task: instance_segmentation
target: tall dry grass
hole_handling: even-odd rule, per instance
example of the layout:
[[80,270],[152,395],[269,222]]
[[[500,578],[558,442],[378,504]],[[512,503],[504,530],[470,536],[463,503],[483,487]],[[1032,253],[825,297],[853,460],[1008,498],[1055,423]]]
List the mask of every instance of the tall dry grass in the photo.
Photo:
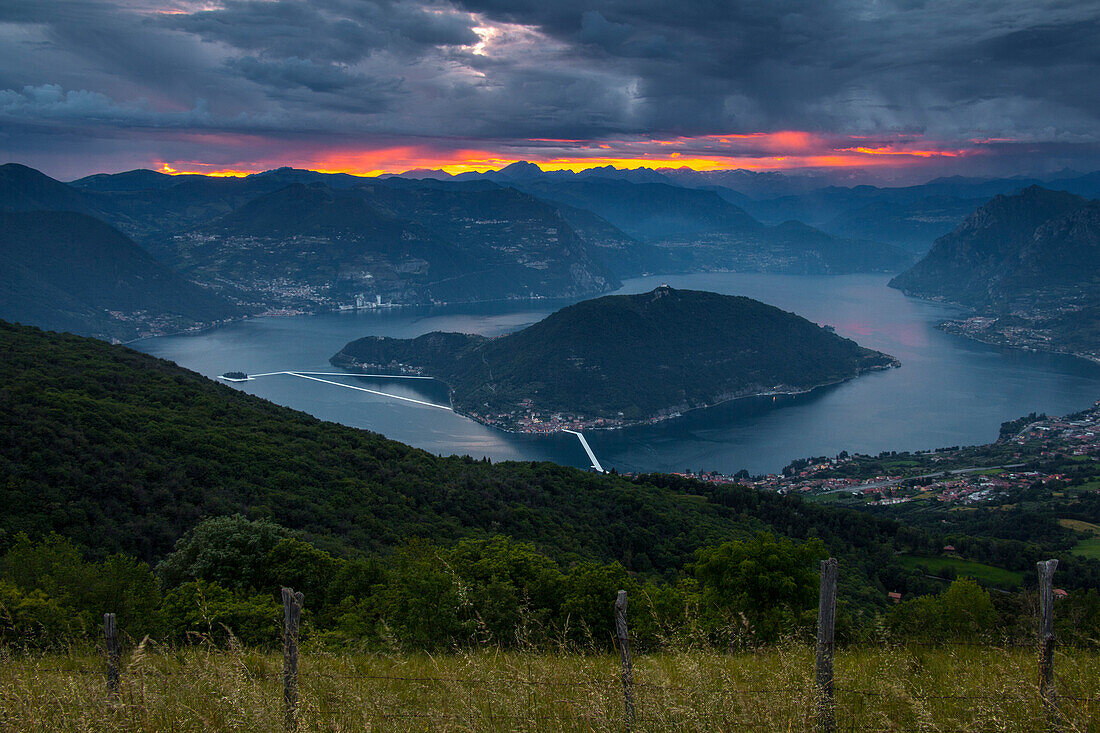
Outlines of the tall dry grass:
[[[519,652],[480,649],[443,655],[352,655],[305,649],[301,661],[301,731],[623,731],[624,727],[618,658],[610,655]],[[279,731],[283,726],[281,655],[244,649],[217,650],[206,646],[164,650],[145,644],[123,658],[122,688],[116,700],[107,700],[103,658],[89,651],[60,655],[7,654],[0,665],[0,730],[14,731]],[[1046,719],[1036,691],[1036,660],[1030,650],[962,647],[859,648],[837,652],[837,722],[839,731],[1029,731],[1046,729]],[[727,654],[708,650],[672,651],[636,657],[637,731],[814,731],[813,650],[793,643],[752,653]],[[1056,655],[1056,670],[1065,730],[1100,732],[1100,654],[1066,649]]]

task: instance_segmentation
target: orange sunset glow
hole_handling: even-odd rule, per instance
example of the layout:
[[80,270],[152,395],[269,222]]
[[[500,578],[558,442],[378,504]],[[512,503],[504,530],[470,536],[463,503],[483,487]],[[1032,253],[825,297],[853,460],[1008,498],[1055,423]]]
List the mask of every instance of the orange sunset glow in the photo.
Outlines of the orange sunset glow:
[[270,159],[262,157],[225,166],[196,160],[156,161],[155,169],[165,173],[222,176],[243,176],[282,166],[308,169],[326,173],[343,173],[366,176],[400,173],[415,169],[440,170],[452,175],[500,169],[518,161],[531,162],[548,171],[575,171],[608,166],[620,169],[657,168],[687,168],[698,171],[738,169],[754,171],[789,171],[801,169],[857,168],[916,165],[933,158],[954,158],[981,153],[980,143],[969,150],[951,146],[936,147],[916,141],[902,143],[856,144],[863,139],[855,137],[834,140],[802,130],[770,133],[728,134],[627,141],[615,140],[591,141],[539,138],[508,142],[497,150],[462,147],[445,151],[426,144],[368,148],[350,148],[303,152]]

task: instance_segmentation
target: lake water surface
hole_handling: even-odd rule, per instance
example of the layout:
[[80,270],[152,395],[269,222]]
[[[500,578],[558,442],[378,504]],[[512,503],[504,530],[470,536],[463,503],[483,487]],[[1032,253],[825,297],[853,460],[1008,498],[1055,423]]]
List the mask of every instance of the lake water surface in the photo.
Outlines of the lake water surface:
[[[903,367],[869,375],[804,395],[745,399],[690,413],[658,425],[585,433],[602,466],[622,471],[747,470],[755,474],[779,470],[793,458],[847,451],[873,453],[989,442],[996,438],[1000,423],[1034,411],[1060,415],[1087,407],[1100,398],[1100,366],[1076,358],[993,347],[937,331],[933,325],[957,312],[950,307],[909,298],[886,286],[888,275],[818,276],[711,273],[629,280],[618,293],[647,292],[663,282],[681,288],[749,296],[835,328],[837,333],[899,358]],[[198,334],[147,339],[132,346],[212,377],[234,369],[254,373],[289,370],[335,372],[327,360],[349,341],[369,334],[406,338],[437,330],[496,335],[521,328],[565,305],[569,301],[528,301],[249,320]],[[447,411],[278,374],[237,385],[240,389],[328,420],[375,431],[438,454],[487,456],[495,460],[549,460],[585,468],[590,464],[575,437],[514,435],[491,429]],[[324,378],[446,405],[447,388],[431,381],[361,379],[341,376]]]

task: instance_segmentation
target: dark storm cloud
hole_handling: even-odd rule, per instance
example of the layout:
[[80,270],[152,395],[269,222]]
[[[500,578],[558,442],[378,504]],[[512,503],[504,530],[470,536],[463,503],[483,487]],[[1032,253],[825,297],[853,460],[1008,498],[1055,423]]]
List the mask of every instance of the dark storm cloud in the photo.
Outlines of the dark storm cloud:
[[338,94],[355,99],[346,99],[345,103],[355,102],[348,109],[380,109],[392,95],[399,90],[400,80],[381,82],[358,73],[345,66],[331,63],[320,63],[298,58],[262,59],[252,56],[245,56],[227,61],[225,66],[251,81],[265,86],[273,96],[282,97],[303,90],[320,94]]
[[120,104],[105,95],[84,90],[79,91],[65,90],[57,85],[26,86],[21,90],[0,90],[0,114],[16,117],[38,118],[43,120],[62,121],[66,120],[126,126],[157,127],[201,127],[211,119],[205,102],[200,99],[193,109],[174,112],[151,110],[147,104]]
[[204,40],[222,42],[233,48],[261,52],[275,56],[350,63],[358,61],[377,51],[415,55],[435,46],[474,44],[479,39],[471,29],[472,19],[409,4],[352,0],[228,0],[218,9],[163,16],[160,21],[164,26],[194,34]]
[[663,34],[638,34],[633,26],[627,23],[611,23],[598,10],[588,10],[581,14],[580,28],[574,37],[578,43],[597,47],[612,54],[625,57],[653,58],[669,56],[673,52]]
[[[460,0],[463,8],[503,21],[532,26],[592,59],[637,79],[641,110],[636,123],[692,133],[756,129],[899,130],[956,133],[1001,127],[994,110],[1001,101],[1003,114],[1026,114],[1030,119],[1014,119],[1013,129],[1046,136],[1052,126],[1096,136],[1098,95],[1083,92],[1098,67],[1100,4],[1010,1],[1006,2],[709,2],[675,3],[640,0],[614,0],[599,3],[486,0]],[[671,52],[637,59],[636,47],[658,37]],[[1085,112],[1058,121],[1056,109]]]
[[122,129],[176,129],[321,139],[333,136],[362,140],[395,135],[481,139],[498,146],[527,137],[606,141],[800,130],[831,136],[919,136],[944,146],[964,147],[976,139],[1017,140],[1030,146],[1100,145],[1100,96],[1093,91],[1100,66],[1100,3],[1051,0],[696,0],[437,0],[396,2],[373,0],[0,0],[0,136],[7,154],[46,143],[31,136],[110,138]]
[[[147,16],[129,11],[123,7],[95,0],[35,0],[31,2],[16,0],[0,0],[0,24],[7,24],[8,29],[0,32],[0,51],[16,55],[15,63],[25,67],[23,84],[58,83],[61,77],[93,78],[108,88],[133,79],[144,85],[165,88],[186,88],[190,78],[203,67],[203,59],[195,54],[196,44],[189,39],[158,32],[149,25]],[[6,40],[17,37],[22,43],[8,45]],[[106,92],[107,88],[94,88],[89,91]]]

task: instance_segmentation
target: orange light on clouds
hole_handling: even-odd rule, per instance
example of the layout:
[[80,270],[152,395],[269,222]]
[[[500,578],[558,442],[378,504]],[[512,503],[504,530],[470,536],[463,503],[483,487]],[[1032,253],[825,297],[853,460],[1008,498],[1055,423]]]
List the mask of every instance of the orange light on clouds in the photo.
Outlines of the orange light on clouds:
[[198,163],[176,163],[184,169],[178,169],[166,163],[161,163],[155,168],[158,172],[170,175],[202,175],[212,177],[243,177],[258,172],[263,169],[255,170],[247,170],[225,169],[211,167]]
[[897,150],[886,147],[869,148],[869,147],[842,148],[843,152],[853,152],[868,155],[911,156],[923,158],[936,157],[958,157],[965,154],[964,151],[952,150],[929,150],[909,149]]
[[498,149],[461,148],[446,149],[447,140],[371,148],[297,150],[275,161],[265,157],[224,165],[187,161],[158,161],[160,171],[173,174],[196,173],[215,176],[240,176],[284,166],[308,169],[326,173],[345,173],[363,176],[399,173],[414,169],[431,169],[453,174],[497,170],[522,159],[536,164],[546,171],[571,170],[575,172],[596,167],[613,166],[620,169],[684,167],[700,171],[739,169],[758,171],[809,168],[898,167],[917,164],[935,158],[954,158],[980,152],[980,145],[972,149],[934,145],[911,136],[885,141],[856,136],[829,138],[816,133],[797,131],[764,132],[632,140],[576,140],[543,138],[503,142]]

